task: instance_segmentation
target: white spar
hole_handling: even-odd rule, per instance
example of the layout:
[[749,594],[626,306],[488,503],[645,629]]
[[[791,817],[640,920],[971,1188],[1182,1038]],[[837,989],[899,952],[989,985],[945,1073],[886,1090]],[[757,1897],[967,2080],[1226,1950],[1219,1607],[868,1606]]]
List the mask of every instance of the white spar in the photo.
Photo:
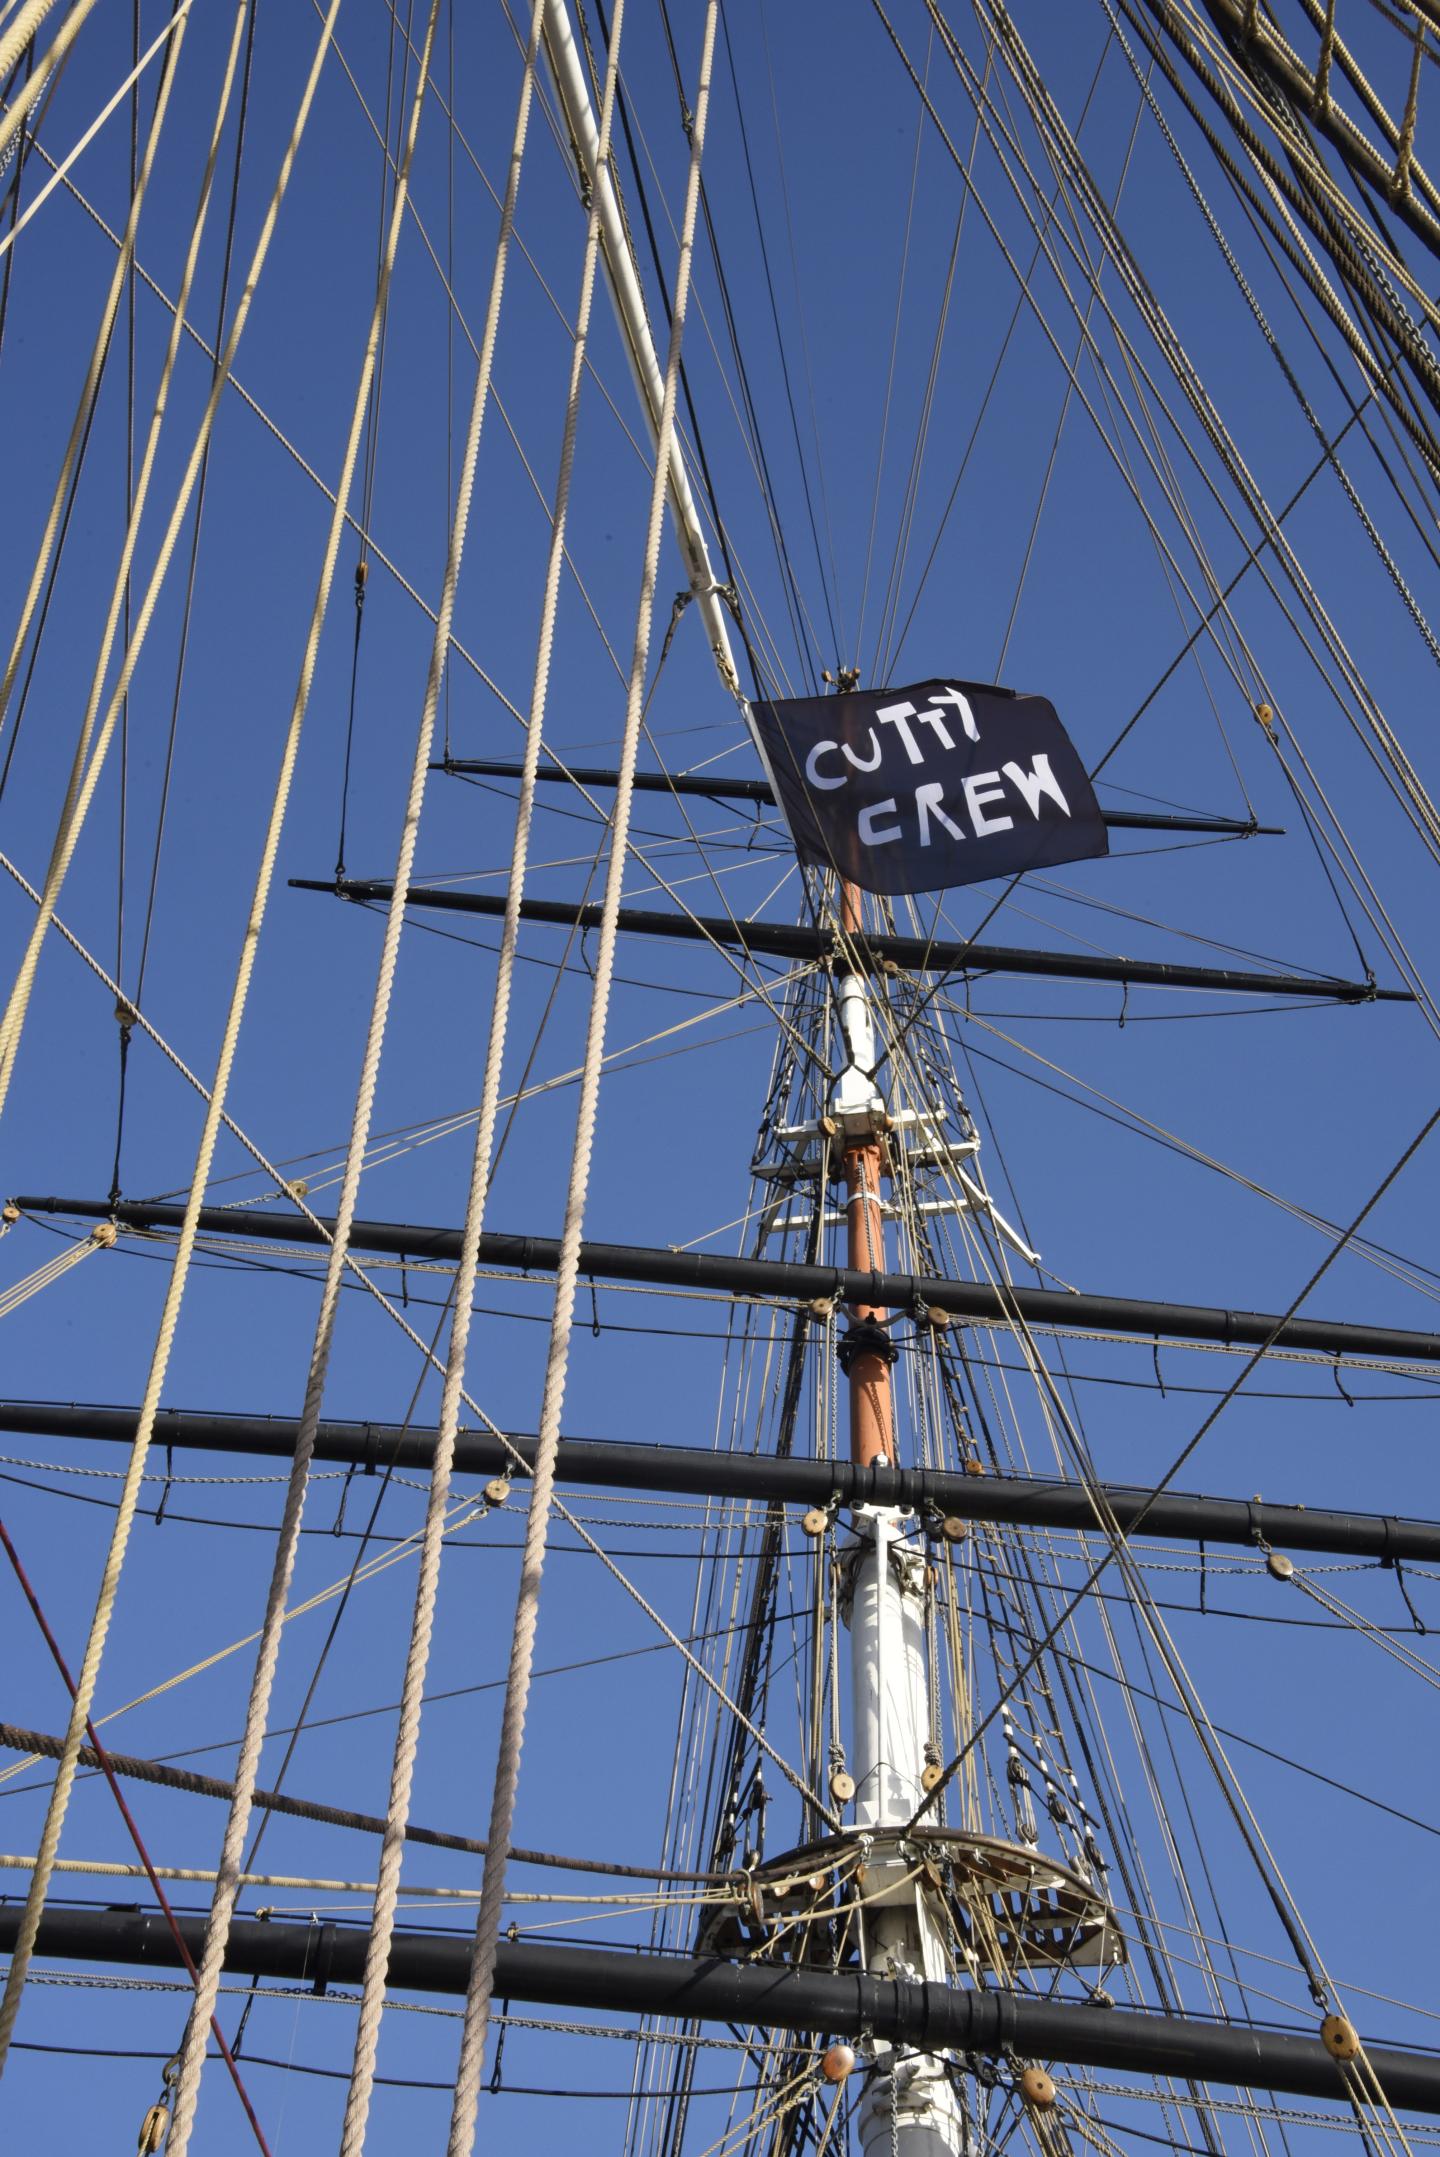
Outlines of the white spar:
[[[653,448],[656,440],[664,394],[662,371],[610,170],[598,164],[599,136],[584,62],[577,48],[567,0],[548,0],[544,30],[545,52],[565,120],[598,209],[603,269]],[[668,484],[673,522],[693,594],[722,683],[738,697],[740,693],[725,607],[716,580],[677,434],[672,451]]]

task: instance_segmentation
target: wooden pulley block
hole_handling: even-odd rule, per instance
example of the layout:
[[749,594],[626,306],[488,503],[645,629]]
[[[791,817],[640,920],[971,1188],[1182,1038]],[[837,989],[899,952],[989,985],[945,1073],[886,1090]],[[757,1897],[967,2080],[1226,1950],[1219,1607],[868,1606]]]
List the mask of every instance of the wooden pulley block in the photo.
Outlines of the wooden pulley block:
[[492,1506],[504,1505],[510,1496],[510,1485],[504,1478],[495,1478],[485,1484],[483,1494],[486,1503]]
[[170,2123],[170,2116],[167,2106],[158,2102],[152,2105],[142,2121],[137,2144],[138,2157],[153,2157],[153,2153],[159,2150],[163,2142]]
[[1333,2058],[1342,2062],[1354,2059],[1361,2049],[1359,2035],[1347,2017],[1337,2014],[1330,2014],[1323,2019],[1320,2032],[1322,2043]]
[[963,1463],[964,1471],[967,1475],[982,1476],[985,1472],[984,1464],[975,1456],[968,1456]]
[[829,1778],[829,1791],[833,1800],[840,1804],[848,1804],[855,1796],[855,1783],[853,1777],[843,1769],[837,1769]]
[[928,1793],[934,1790],[942,1778],[943,1771],[939,1763],[929,1762],[922,1768],[921,1780],[922,1788]]
[[1056,2089],[1052,2077],[1041,2067],[1032,2066],[1024,2070],[1020,2078],[1020,2092],[1025,2103],[1033,2110],[1042,2111],[1052,2109],[1056,2102]]
[[829,1517],[823,1509],[811,1508],[802,1516],[801,1527],[805,1535],[814,1538],[819,1538],[824,1536],[829,1526]]
[[944,1540],[953,1544],[963,1541],[969,1533],[969,1523],[959,1516],[950,1515],[943,1518],[941,1525],[941,1533]]
[[854,2048],[847,2044],[838,2042],[829,2046],[821,2060],[821,2072],[825,2079],[833,2084],[843,2082],[855,2068],[856,2056]]
[[1271,1550],[1266,1557],[1267,1570],[1273,1578],[1284,1583],[1293,1577],[1295,1570],[1293,1561],[1285,1553]]

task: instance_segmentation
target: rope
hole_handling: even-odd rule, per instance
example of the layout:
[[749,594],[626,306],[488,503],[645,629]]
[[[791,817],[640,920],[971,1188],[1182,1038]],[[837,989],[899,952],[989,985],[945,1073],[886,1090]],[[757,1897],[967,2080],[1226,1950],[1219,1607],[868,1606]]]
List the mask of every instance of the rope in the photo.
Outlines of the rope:
[[[130,583],[136,546],[152,479],[206,223],[224,127],[235,80],[248,8],[243,0],[236,15],[204,171],[173,316],[128,519],[45,882],[45,894],[0,1032],[0,1105],[8,1081],[47,922],[45,898],[49,899],[51,913],[85,814],[86,763],[122,612],[128,615]],[[177,12],[160,98],[168,101],[188,16]],[[123,713],[126,701],[119,697],[107,717],[107,730],[95,747],[96,771],[105,755],[117,711]],[[156,125],[151,129],[151,157],[164,107],[157,103]],[[133,645],[126,655],[127,665],[133,664]]]
[[7,77],[21,55],[31,43],[43,20],[55,3],[55,0],[28,0],[16,20],[0,40],[0,79]]
[[116,1231],[112,1223],[102,1222],[86,1237],[72,1244],[31,1273],[0,1293],[0,1319],[7,1317],[16,1309],[71,1270],[82,1260],[98,1249],[114,1247]]
[[[140,1479],[149,1447],[149,1437],[160,1401],[168,1357],[183,1293],[196,1220],[205,1182],[204,1173],[198,1173],[188,1220],[190,1242],[181,1241],[170,1280],[149,1376],[149,1381],[131,1458],[115,1519],[108,1553],[95,1606],[95,1613],[86,1645],[65,1743],[65,1754],[60,1764],[37,1855],[37,1867],[32,1878],[9,1972],[0,2006],[0,2073],[4,2073],[4,2064],[11,2040],[28,1967],[45,1899],[45,1892],[65,1821],[75,1764],[95,1689],[114,1607],[114,1597],[119,1587],[129,1535],[140,1493]],[[300,109],[295,118],[295,129],[280,172],[254,257],[246,290],[246,300],[242,300],[226,360],[233,354],[246,314],[246,305],[259,275],[285,190],[310,103],[318,79],[324,40],[321,44]],[[138,640],[147,625],[164,570],[179,530],[179,517],[183,511],[183,499],[170,526],[157,568],[142,609],[142,620],[119,680],[106,723],[111,728],[129,684],[129,674],[138,655]],[[227,1033],[211,1114],[207,1119],[207,1140],[212,1153],[224,1087],[239,1023],[239,1014],[235,1014],[232,1030]],[[226,73],[209,166],[201,200],[204,204],[209,188],[209,176],[213,171],[213,155],[220,139],[220,129],[233,78],[233,62],[237,45],[231,46],[231,68]],[[47,881],[47,893],[40,899],[37,931],[54,917],[54,891],[58,891],[58,882]],[[207,436],[220,399],[220,382],[215,382],[200,429],[200,436]],[[162,94],[175,74],[175,57],[179,51],[179,37],[170,45]],[[97,747],[97,755],[86,777],[86,806],[99,772],[99,758],[104,753]],[[155,145],[156,124],[151,130],[151,144],[147,150],[147,174]],[[10,1069],[7,1065],[0,1073],[0,1105],[4,1099],[4,1085]],[[134,243],[134,205],[131,205],[131,218],[126,234]],[[67,862],[73,846],[73,837],[79,837],[76,823],[67,846]],[[244,17],[244,0],[237,13],[237,25]],[[188,487],[181,487],[181,498],[188,493]],[[209,1156],[205,1155],[202,1162],[209,1168]],[[194,476],[194,458],[188,478]],[[125,251],[118,266],[125,264]],[[83,805],[76,805],[79,816]],[[35,970],[30,965],[30,978]],[[156,119],[160,122],[160,109]],[[39,954],[39,946],[33,948]]]
[[[76,0],[74,7],[27,83],[14,100],[0,124],[0,157],[21,126],[24,119],[57,69],[64,61],[97,0]],[[35,0],[0,44],[0,77],[4,76],[15,58],[28,42],[53,0]]]
[[4,721],[62,517],[63,506],[84,447],[99,390],[115,322],[134,261],[135,239],[169,93],[172,70],[168,68],[162,80],[143,161],[132,196],[123,235],[116,236],[117,257],[50,505],[0,686],[0,728]]
[[1420,82],[1421,63],[1425,48],[1425,24],[1422,17],[1417,22],[1406,109],[1401,130],[1393,183],[1393,199],[1398,200],[1409,191]]
[[[1392,788],[1430,850],[1440,858],[1440,816],[1390,725],[1372,697],[1258,485],[1245,464],[1186,353],[1109,216],[1076,145],[1008,16],[998,18],[1017,83],[1038,124],[1051,138],[1070,171],[1083,211],[1117,270],[1181,390],[1329,652],[1374,739],[1368,742],[1353,712],[1345,714],[1383,776],[1388,765]],[[1107,305],[1106,313],[1128,360],[1158,399],[1155,385]],[[968,84],[967,64],[942,19],[939,25],[959,71]],[[1185,444],[1200,476],[1218,503],[1219,490],[1190,445]],[[1028,176],[1028,169],[1012,139],[1009,144]],[[1082,258],[1076,256],[1083,273],[1092,276]]]
[[1141,84],[1142,94],[1227,266],[1260,331],[1280,367],[1333,472],[1351,504],[1432,657],[1440,664],[1440,644],[1390,551],[1371,518],[1317,415],[1221,228],[1219,220],[1199,184],[1155,98],[1149,83],[1141,78],[1138,64],[1121,32],[1109,0],[1102,0],[1115,35]]
[[[0,2010],[0,2074],[5,2063],[73,1783],[75,1767],[103,1655],[186,1280],[195,1229],[238,1032],[243,1000],[279,827],[273,831],[242,958],[241,969],[201,1145],[196,1179],[169,1283],[136,1434],[79,1675],[65,1745],[46,1818]],[[321,37],[256,249],[223,366],[211,391],[187,474],[106,720],[110,729],[124,696],[176,537],[204,442],[208,437],[222,388],[270,242],[318,80],[329,31]],[[37,930],[54,916],[54,895],[48,884],[39,906]],[[86,807],[103,751],[99,746],[86,779]],[[166,81],[172,78],[178,39],[171,46]],[[5,1075],[0,1073],[0,1104]],[[228,100],[230,75],[223,96]]]
[[188,19],[192,0],[180,0],[164,26],[61,161],[52,167],[52,176],[37,192],[0,242],[0,254],[8,254],[17,238],[59,185],[125,99],[136,95],[135,85],[157,53],[170,41],[172,52],[178,47],[179,37]]
[[[233,1798],[234,1783],[140,1756],[123,1755],[105,1748],[105,1762],[113,1774],[194,1795],[226,1800]],[[517,1862],[567,1871],[707,1885],[722,1883],[727,1874],[686,1872],[553,1853],[517,1847],[510,1852]],[[386,1824],[380,1817],[276,1791],[256,1790],[254,1801],[265,1809],[343,1829],[379,1835]],[[59,1758],[64,1747],[62,1738],[9,1723],[0,1723],[0,1747],[37,1757]],[[410,1824],[404,1830],[407,1841],[482,1857],[488,1846],[481,1840]],[[99,1748],[86,1744],[81,1751],[81,1764],[91,1769],[100,1766]]]
[[[242,337],[298,151],[339,0],[334,0],[277,177],[224,352],[219,362],[138,615],[85,776],[72,804],[69,794],[36,920],[0,1026],[0,1112],[4,1104],[44,937],[101,773],[119,714],[124,707],[205,455],[231,364]],[[251,922],[243,965],[247,981],[259,922]],[[213,143],[197,219],[207,205],[216,147]],[[168,49],[166,82],[172,81],[179,36]],[[268,891],[268,868],[260,881]],[[127,231],[133,239],[134,210]],[[0,2059],[3,2055],[3,2035],[0,2031]],[[261,913],[264,900],[257,885]]]
[[448,2145],[448,2157],[471,2157],[503,1899],[506,1855],[514,1811],[579,1265],[581,1232],[591,1157],[640,728],[669,471],[673,450],[680,355],[686,315],[719,1],[708,0],[690,144],[691,148],[643,566],[602,914],[555,1300],[488,1839],[493,1849],[486,1861]]
[[[519,1907],[574,1905],[612,1921],[615,1912],[648,1914],[657,1909],[680,1908],[685,1910],[723,1905],[733,1899],[733,1884],[727,1881],[705,1892],[585,1894],[544,1891],[510,1891],[506,1901]],[[56,1872],[79,1877],[159,1880],[185,1884],[214,1882],[217,1876],[213,1868],[158,1865],[108,1860],[57,1859]],[[377,1883],[373,1880],[248,1871],[241,1875],[241,1886],[344,1895],[375,1894]],[[406,1884],[401,1891],[415,1902],[476,1901],[479,1889],[431,1883]],[[0,1852],[0,1870],[26,1871],[33,1865],[33,1854]],[[527,1933],[547,1931],[590,1920],[580,1916],[526,1927]],[[340,1906],[347,1918],[355,1914],[347,1905]]]
[[[139,1868],[123,1868],[148,1879],[185,1968],[193,1982],[196,1968],[137,1824],[117,1780],[112,1764],[100,1742],[92,1721],[86,1720],[91,1750],[110,1789],[140,1861]],[[68,1692],[73,1700],[75,1688],[71,1671],[3,1521],[0,1521],[0,1539],[22,1592],[30,1606]],[[237,2066],[232,2049],[217,2020],[213,2019],[210,2027],[263,2156],[272,2155]],[[33,1869],[34,1857],[3,1861]]]
[[[319,579],[226,1036],[175,1267],[189,1259],[220,1112],[269,890],[336,565],[404,213],[405,198],[428,77],[428,60],[440,0],[431,0],[424,61],[420,69],[384,256],[377,277],[375,297]],[[247,1719],[196,1992],[182,2045],[168,2149],[174,2157],[184,2157],[195,2112],[209,2016],[219,1982],[279,1644],[324,1373],[322,1361],[317,1384],[314,1362],[290,1481],[254,1673]],[[330,0],[302,106],[306,113],[330,42],[340,0]],[[337,1224],[331,1269],[338,1280],[349,1235]],[[226,355],[230,358],[256,272],[252,270]],[[293,159],[296,137],[292,137],[286,168]],[[142,1410],[141,1434],[148,1429]]]
[[[375,2066],[438,1587],[444,1524],[460,1411],[481,1234],[488,1195],[530,833],[565,547],[566,525],[600,239],[600,191],[594,190],[589,211],[529,718],[460,1260],[455,1276],[452,1320],[392,1768],[392,1777],[341,2145],[341,2157],[356,2157],[363,2148]],[[535,0],[508,186],[480,374],[486,380],[534,75],[546,0]],[[617,0],[609,48],[596,155],[602,169],[609,158],[624,0]]]

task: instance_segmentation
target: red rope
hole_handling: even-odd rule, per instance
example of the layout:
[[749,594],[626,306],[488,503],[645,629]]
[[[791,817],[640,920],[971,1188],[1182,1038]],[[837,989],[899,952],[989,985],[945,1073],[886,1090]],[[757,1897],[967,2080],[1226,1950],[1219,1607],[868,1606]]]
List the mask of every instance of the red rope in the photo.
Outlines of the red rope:
[[[110,1787],[181,1958],[193,1981],[198,1972],[138,1827],[92,1721],[87,1716],[86,1731],[101,1770]],[[77,1690],[67,1663],[4,1523],[0,1517],[0,1540],[73,1701]],[[211,2028],[263,2157],[273,2157],[234,2057],[216,2018],[211,2016]]]

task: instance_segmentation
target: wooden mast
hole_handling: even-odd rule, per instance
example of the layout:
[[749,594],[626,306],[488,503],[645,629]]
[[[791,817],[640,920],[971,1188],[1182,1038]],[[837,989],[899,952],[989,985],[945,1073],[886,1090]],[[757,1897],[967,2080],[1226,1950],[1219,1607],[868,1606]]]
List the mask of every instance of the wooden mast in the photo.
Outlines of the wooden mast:
[[[880,1461],[897,1464],[893,1395],[889,1357],[879,1346],[865,1346],[863,1329],[847,1364],[852,1460],[863,1468]],[[846,1144],[844,1152],[849,1265],[853,1269],[880,1273],[888,1270],[881,1189],[885,1163],[883,1141],[878,1134]],[[841,922],[846,939],[858,937],[862,930],[862,897],[859,886],[847,880],[841,886]],[[858,1329],[883,1327],[889,1315],[885,1310],[863,1303],[849,1306]]]

